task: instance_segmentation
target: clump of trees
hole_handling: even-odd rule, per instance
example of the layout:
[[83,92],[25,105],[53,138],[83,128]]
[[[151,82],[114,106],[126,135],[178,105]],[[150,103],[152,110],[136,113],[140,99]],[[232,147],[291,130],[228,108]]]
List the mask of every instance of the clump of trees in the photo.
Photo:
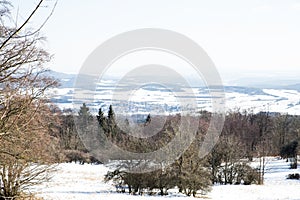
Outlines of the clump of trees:
[[[142,138],[136,137],[126,132],[128,129],[125,125],[129,125],[128,123],[128,119],[124,119],[124,126],[122,129],[118,126],[116,120],[114,111],[111,105],[109,107],[107,115],[104,114],[101,108],[100,108],[97,116],[97,120],[99,125],[103,131],[105,136],[113,143],[119,147],[128,151],[140,153],[152,152],[159,149],[165,145],[174,138],[176,132],[180,123],[180,115],[168,116],[162,128],[158,132],[158,133],[152,136]],[[143,123],[139,123],[139,126],[143,127],[147,125],[151,120],[152,125],[151,126],[156,128],[159,125],[155,124],[163,117],[159,116],[151,117],[149,114]],[[139,133],[146,135],[150,131],[147,128],[144,133]]]
[[56,136],[58,139],[58,144],[60,151],[60,161],[65,162],[73,162],[81,164],[89,163],[90,164],[102,164],[95,156],[93,156],[85,146],[80,136],[79,131],[90,132],[89,128],[95,119],[90,112],[89,108],[84,103],[80,108],[78,112],[74,114],[71,109],[59,110],[61,109],[56,109],[55,114],[58,119],[59,123],[52,123],[52,127],[56,130]]
[[[291,157],[297,157],[297,148],[291,148],[290,142],[291,143],[295,144],[294,141],[299,141],[300,137],[300,123],[300,117],[298,116],[285,114],[265,112],[254,113],[245,111],[242,112],[238,111],[232,111],[227,114],[223,129],[221,135],[219,143],[212,152],[212,154],[216,154],[213,158],[216,162],[216,164],[222,163],[226,169],[226,160],[217,161],[219,157],[228,157],[233,163],[238,164],[242,162],[247,164],[248,161],[252,161],[254,157],[258,159],[259,164],[256,169],[256,172],[250,169],[249,173],[253,179],[253,183],[264,184],[264,179],[265,169],[267,162],[267,156],[276,156],[281,155],[284,159],[285,155],[281,153],[283,149],[288,149],[293,151],[292,155],[288,155]],[[296,161],[294,166],[297,166],[297,160]],[[224,184],[225,182],[225,173],[224,176]],[[217,153],[221,151],[221,155]]]
[[198,155],[199,152],[192,148],[189,149],[189,150],[171,165],[163,167],[154,171],[141,173],[136,173],[128,172],[123,168],[121,167],[113,171],[109,171],[106,175],[104,180],[109,181],[113,180],[113,181],[118,189],[122,192],[126,192],[126,189],[129,194],[137,194],[141,195],[146,193],[151,195],[155,194],[164,195],[168,195],[168,190],[175,187],[178,187],[179,191],[187,195],[196,197],[197,193],[204,194],[210,191],[212,184],[210,177],[210,173],[209,169],[205,165],[204,160],[199,158]]
[[[176,187],[182,192],[189,196],[191,195],[196,196],[196,192],[207,192],[212,184],[263,184],[265,169],[267,162],[266,157],[280,155],[284,158],[293,158],[293,166],[297,166],[297,142],[300,137],[299,128],[300,116],[286,115],[275,113],[263,112],[255,114],[251,112],[246,112],[232,111],[227,114],[224,126],[219,141],[214,147],[210,154],[203,159],[199,159],[198,154],[199,147],[206,132],[210,119],[210,113],[203,112],[199,121],[199,129],[195,140],[187,151],[182,154],[173,164],[168,166],[162,163],[162,168],[152,172],[146,173],[129,173],[124,170],[124,165],[120,165],[115,171],[108,172],[106,176],[107,181],[113,180],[123,192],[127,191],[133,194],[141,194],[145,192],[152,194],[156,191],[161,195],[167,194],[168,189]],[[99,126],[103,128],[108,137],[121,147],[127,147],[128,144],[135,145],[135,150],[143,147],[142,151],[153,150],[150,144],[153,144],[155,140],[141,141],[136,140],[132,143],[131,138],[127,137],[125,133],[119,130],[112,121],[113,118],[108,116],[114,116],[111,105],[107,117],[100,109],[98,117]],[[178,130],[176,127],[181,116],[171,116],[166,123],[168,125],[161,131],[169,130],[168,134],[169,138],[173,137]],[[259,167],[253,168],[249,164],[254,158],[258,159]],[[148,116],[147,123],[151,121]],[[162,132],[157,135],[163,136]],[[114,125],[110,126],[111,121]]]
[[[205,165],[205,159],[200,159],[198,155],[199,153],[199,142],[203,140],[203,135],[205,132],[205,126],[209,122],[203,119],[201,127],[196,136],[196,139],[190,146],[173,164],[169,165],[166,163],[162,162],[159,169],[153,171],[141,173],[140,172],[134,173],[127,172],[123,162],[120,162],[116,170],[107,173],[105,180],[109,181],[113,180],[117,186],[117,188],[124,188],[120,190],[124,192],[127,187],[127,192],[133,194],[141,194],[145,193],[152,194],[167,195],[170,188],[178,187],[179,191],[189,196],[196,196],[198,192],[205,193],[210,191],[212,183],[209,170]],[[103,129],[107,137],[111,139],[115,144],[123,148],[129,148],[137,152],[146,152],[154,150],[166,144],[168,141],[174,137],[178,130],[178,126],[180,119],[180,115],[170,116],[168,117],[164,126],[154,137],[139,139],[129,136],[117,127],[114,117],[112,106],[110,106],[106,117],[100,108],[97,118],[100,125]],[[144,123],[139,124],[144,126],[154,121],[155,121],[153,116],[148,115]],[[134,160],[129,162],[139,162]]]
[[105,181],[113,180],[116,185],[116,187],[120,189],[120,191],[125,193],[127,189],[129,194],[137,194],[141,195],[146,193],[151,194],[159,193],[161,195],[168,195],[167,190],[176,186],[174,176],[171,176],[172,173],[169,168],[162,170],[162,169],[150,172],[144,173],[129,173],[125,171],[116,170],[111,172],[108,172],[105,177]]
[[208,155],[207,160],[210,167],[211,168],[212,180],[213,183],[222,184],[243,184],[248,185],[253,184],[257,184],[259,179],[259,175],[258,171],[254,169],[248,164],[249,162],[246,157],[245,152],[241,151],[242,146],[235,136],[226,136],[222,135],[219,142],[213,149],[210,155]]

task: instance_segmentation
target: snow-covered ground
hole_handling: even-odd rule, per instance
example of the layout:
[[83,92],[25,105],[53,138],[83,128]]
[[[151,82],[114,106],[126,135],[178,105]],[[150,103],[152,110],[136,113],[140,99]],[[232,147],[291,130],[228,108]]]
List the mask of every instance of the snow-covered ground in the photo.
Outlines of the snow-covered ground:
[[[141,113],[151,113],[155,108],[159,108],[163,110],[167,113],[177,113],[184,109],[181,104],[190,98],[197,101],[198,108],[204,110],[212,111],[212,99],[207,89],[192,88],[193,93],[187,93],[190,91],[183,88],[179,88],[176,94],[171,91],[158,89],[144,88],[132,92],[128,92],[126,98],[122,95],[122,100],[126,99],[126,102],[121,101],[119,102],[117,95],[113,96],[114,92],[111,85],[105,85],[95,91],[81,91],[83,95],[80,99],[77,94],[76,102],[81,106],[83,102],[89,102],[92,98],[92,100],[88,105],[96,114],[100,106],[106,111],[111,103],[115,107],[123,105],[122,109],[125,109],[126,113],[131,112],[136,113],[136,109]],[[255,112],[265,111],[287,113],[300,115],[300,91],[283,89],[257,89],[241,87],[232,87],[228,86],[225,90],[225,110],[232,110],[238,109],[242,110],[252,110]],[[68,108],[73,108],[74,88],[60,88],[52,91],[54,95],[52,99],[61,109]],[[124,108],[124,105],[128,105],[129,107]]]
[[[32,188],[31,192],[36,192],[47,200],[59,200],[63,199],[90,200],[99,199],[136,200],[141,199],[152,200],[169,199],[171,198],[175,200],[188,199],[196,199],[192,197],[187,197],[184,195],[174,192],[167,196],[162,197],[158,196],[136,196],[125,194],[116,193],[114,186],[103,181],[104,175],[109,169],[102,165],[88,165],[90,164],[81,165],[73,163],[65,163],[59,165],[58,170],[51,181],[40,186]],[[300,200],[300,180],[287,180],[286,176],[291,173],[300,173],[300,169],[293,170],[289,169],[289,163],[274,157],[272,158],[268,158],[268,162],[266,166],[265,183],[264,185],[252,185],[248,186],[242,185],[219,185],[213,186],[212,192],[205,196],[206,199],[221,200],[233,200],[237,199],[248,200]]]
[[229,109],[240,108],[241,110],[245,110],[249,109],[255,112],[265,111],[276,112],[284,113],[284,114],[288,113],[294,115],[300,115],[300,92],[295,90],[268,89],[263,89],[263,94],[253,94],[237,92],[225,92],[226,98],[226,108]]

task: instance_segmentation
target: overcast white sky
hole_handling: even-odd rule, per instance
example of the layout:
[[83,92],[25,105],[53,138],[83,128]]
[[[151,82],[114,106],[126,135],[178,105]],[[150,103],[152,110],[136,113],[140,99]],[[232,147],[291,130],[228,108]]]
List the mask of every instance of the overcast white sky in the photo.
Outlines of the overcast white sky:
[[[293,74],[300,74],[300,0],[85,0],[59,0],[55,12],[42,31],[48,39],[48,47],[54,58],[49,66],[53,70],[70,73],[77,73],[87,56],[100,44],[111,37],[124,32],[140,28],[158,28],[169,29],[184,34],[199,44],[210,56],[221,73],[256,71],[273,72],[283,71]],[[20,10],[20,15],[25,17],[28,11],[33,8],[37,0],[13,0],[14,7]],[[45,8],[33,19],[32,26],[44,19],[49,9]],[[46,3],[51,5],[51,1]]]

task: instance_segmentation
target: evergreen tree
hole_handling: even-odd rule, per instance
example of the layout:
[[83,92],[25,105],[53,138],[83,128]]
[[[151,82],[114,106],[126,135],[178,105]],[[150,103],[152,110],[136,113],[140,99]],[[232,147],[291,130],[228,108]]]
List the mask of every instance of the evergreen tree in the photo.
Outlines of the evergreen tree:
[[91,114],[88,107],[87,107],[85,103],[83,103],[83,104],[80,108],[79,112],[78,113],[79,116],[83,117],[87,117],[86,120],[90,115],[91,117]]
[[83,104],[80,108],[79,112],[78,113],[78,127],[80,130],[81,131],[86,132],[86,130],[88,126],[88,125],[93,119],[92,115],[89,110],[89,109],[84,102]]
[[112,105],[109,106],[108,115],[108,120],[110,125],[115,122],[115,114],[113,110]]
[[148,126],[151,121],[151,117],[150,112],[147,116],[147,117],[144,124],[146,126],[147,124]]
[[104,115],[104,111],[103,113],[102,108],[99,108],[99,109],[97,117],[98,122],[100,126],[105,131],[107,130],[107,126],[106,119]]
[[110,136],[112,137],[116,136],[117,132],[116,134],[117,129],[116,131],[115,117],[115,114],[113,110],[112,105],[109,106],[107,121],[108,131]]

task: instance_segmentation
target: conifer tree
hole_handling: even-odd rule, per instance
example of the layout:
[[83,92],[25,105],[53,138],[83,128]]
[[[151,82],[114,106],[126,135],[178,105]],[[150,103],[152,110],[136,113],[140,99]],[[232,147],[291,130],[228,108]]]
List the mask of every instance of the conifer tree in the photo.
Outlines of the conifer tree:
[[105,131],[107,130],[107,126],[106,119],[104,115],[104,111],[103,113],[102,108],[99,108],[98,114],[97,117],[98,122],[101,128]]

